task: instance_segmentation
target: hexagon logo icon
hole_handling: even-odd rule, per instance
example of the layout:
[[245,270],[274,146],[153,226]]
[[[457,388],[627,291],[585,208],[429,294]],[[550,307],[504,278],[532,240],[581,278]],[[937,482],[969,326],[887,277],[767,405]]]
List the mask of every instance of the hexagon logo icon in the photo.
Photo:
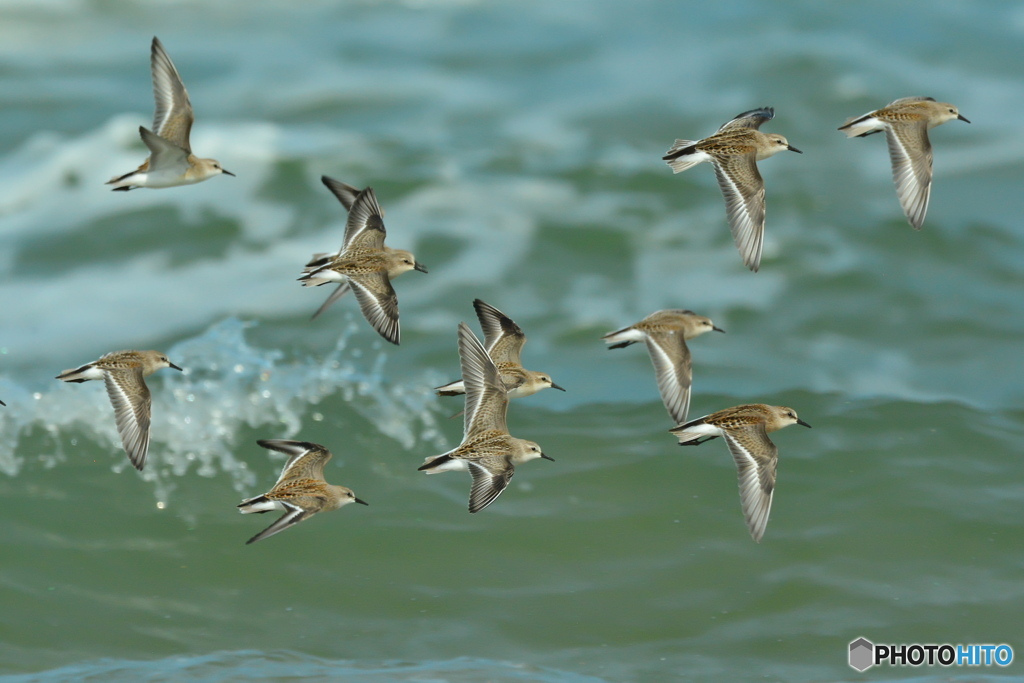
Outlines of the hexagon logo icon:
[[862,637],[859,638],[849,643],[849,666],[860,672],[862,672],[873,666],[873,651],[874,647],[873,643]]

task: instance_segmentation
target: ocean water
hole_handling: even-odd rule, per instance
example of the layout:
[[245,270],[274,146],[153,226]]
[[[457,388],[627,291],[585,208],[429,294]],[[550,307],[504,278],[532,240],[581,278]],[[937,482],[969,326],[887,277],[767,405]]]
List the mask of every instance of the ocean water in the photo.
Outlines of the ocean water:
[[[600,683],[643,681],[1022,680],[1022,666],[849,669],[846,645],[860,635],[878,643],[1008,643],[1024,658],[1024,486],[1022,482],[1024,297],[1024,225],[1021,220],[1024,9],[1014,3],[580,2],[437,0],[320,2],[3,0],[0,7],[0,299],[0,573],[0,681],[400,681]],[[458,374],[455,330],[477,296],[513,316],[530,336],[523,360],[567,388],[516,401],[508,415],[513,434],[538,441],[557,462],[529,462],[488,510],[469,516],[467,476],[423,477],[417,465],[461,440],[460,402],[430,392]],[[733,461],[721,443],[678,449],[642,347],[609,352],[598,338],[657,309],[692,308],[728,331],[694,340],[693,417],[747,401],[793,406],[814,427],[775,434],[781,452],[777,493],[764,542],[753,544],[741,519]],[[378,191],[393,247],[410,248],[431,271],[398,278],[403,345],[383,343],[346,298],[315,322],[309,319],[327,293],[294,282],[310,254],[339,247],[345,212],[318,181],[322,173]],[[767,188],[767,236],[761,273],[748,273],[733,246],[713,172],[705,165],[675,177],[659,158],[676,137],[704,137],[738,112],[768,104],[778,115],[766,127],[804,151],[761,162]],[[185,188],[112,194],[102,183],[145,158],[136,128],[152,121],[149,41],[159,35],[187,85],[196,114],[192,147],[237,174]],[[848,118],[912,94],[953,102],[972,123],[935,128],[935,188],[924,229],[915,233],[899,211],[882,136],[848,140],[835,129]],[[236,514],[235,504],[272,486],[283,459],[255,445],[258,438],[304,438],[334,451],[326,476],[367,500],[248,547],[243,542],[270,521]],[[54,382],[59,372],[121,348],[160,348],[187,371],[154,374],[151,462],[141,475],[127,464],[103,387]]]

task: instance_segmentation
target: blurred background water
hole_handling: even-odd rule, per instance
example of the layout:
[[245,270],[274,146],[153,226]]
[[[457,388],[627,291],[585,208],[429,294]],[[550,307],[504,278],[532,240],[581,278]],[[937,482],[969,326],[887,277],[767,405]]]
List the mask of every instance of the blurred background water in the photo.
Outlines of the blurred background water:
[[[1021,475],[1024,230],[1021,219],[1024,8],[1014,2],[564,2],[429,0],[398,2],[155,2],[2,0],[0,17],[0,400],[0,681],[466,681],[863,680],[846,665],[848,642],[1009,643],[1023,656],[1024,524]],[[510,314],[530,335],[523,361],[568,389],[516,401],[509,414],[513,434],[538,441],[557,461],[526,464],[493,507],[467,515],[467,476],[422,477],[415,467],[461,440],[460,401],[435,398],[429,389],[457,376],[455,329],[477,296]],[[598,337],[661,308],[693,308],[729,332],[695,339],[693,417],[749,401],[793,406],[815,429],[779,432],[779,487],[765,541],[753,544],[741,519],[733,462],[722,443],[678,449],[643,348],[607,352]],[[384,344],[347,300],[310,322],[328,289],[304,290],[294,280],[311,253],[339,247],[345,213],[318,181],[322,173],[378,191],[393,247],[412,249],[431,270],[398,279],[403,345]],[[739,111],[773,105],[778,116],[766,126],[805,152],[762,162],[769,204],[762,272],[748,273],[730,240],[721,197],[709,166],[674,176],[659,158],[676,137],[703,138]],[[192,147],[238,174],[185,188],[113,194],[102,184],[146,157],[136,129],[152,120],[149,41],[159,35],[187,85],[196,114]],[[846,119],[912,94],[953,102],[972,123],[935,128],[935,189],[924,230],[912,231],[898,207],[882,137],[848,140],[835,130]],[[256,438],[303,438],[333,449],[327,480],[351,486],[371,507],[331,513],[258,545],[242,544],[270,520],[237,515],[234,505],[272,485],[283,460],[255,445]],[[103,387],[55,383],[56,373],[121,348],[160,348],[188,372],[155,374],[151,461],[141,476],[126,463]],[[1022,674],[1017,662],[1008,669],[872,669],[871,679],[975,680]]]

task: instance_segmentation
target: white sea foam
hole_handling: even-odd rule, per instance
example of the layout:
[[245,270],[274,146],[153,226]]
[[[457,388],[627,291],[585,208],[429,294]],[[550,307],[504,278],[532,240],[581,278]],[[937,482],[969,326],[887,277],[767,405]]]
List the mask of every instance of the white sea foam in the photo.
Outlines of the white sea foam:
[[[235,456],[241,428],[273,427],[274,437],[294,438],[316,403],[339,392],[351,409],[403,448],[411,449],[424,441],[441,450],[447,447],[437,421],[439,408],[430,390],[434,377],[407,378],[399,387],[384,379],[385,352],[372,360],[347,345],[352,326],[341,335],[334,349],[322,359],[284,360],[284,352],[253,347],[245,340],[245,330],[254,325],[230,317],[202,333],[167,350],[169,358],[186,369],[182,374],[167,370],[150,378],[154,412],[149,460],[141,478],[154,484],[157,500],[166,501],[175,479],[194,472],[200,476],[228,475],[238,491],[254,486],[255,480],[245,461]],[[120,454],[121,444],[107,397],[99,382],[76,386],[60,384],[26,402],[12,386],[8,409],[0,410],[0,472],[16,477],[29,457],[53,467],[71,456],[62,445],[71,439],[91,439]],[[18,450],[21,437],[37,427],[50,434],[54,452],[29,455]],[[126,458],[115,456],[113,467],[118,471],[131,469]]]

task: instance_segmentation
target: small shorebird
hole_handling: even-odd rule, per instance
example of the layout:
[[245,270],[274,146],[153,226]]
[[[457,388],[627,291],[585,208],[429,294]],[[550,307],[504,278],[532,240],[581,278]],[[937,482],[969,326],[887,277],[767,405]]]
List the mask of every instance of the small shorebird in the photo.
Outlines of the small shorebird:
[[352,289],[364,316],[385,339],[397,345],[400,341],[400,333],[397,297],[390,280],[413,269],[426,273],[426,267],[418,263],[411,252],[391,248],[384,245],[386,234],[382,211],[376,199],[373,189],[369,187],[361,191],[323,175],[321,180],[335,195],[349,211],[342,248],[336,253],[319,253],[308,263],[299,279],[306,286],[318,286],[330,282],[341,283],[312,317],[315,318],[336,300]]
[[462,374],[465,387],[464,438],[458,447],[442,455],[428,457],[418,469],[429,474],[457,470],[470,472],[473,481],[469,501],[469,513],[476,513],[490,505],[506,487],[514,474],[516,465],[538,458],[554,460],[543,453],[540,446],[534,442],[513,437],[509,434],[506,420],[508,403],[508,395],[497,367],[465,322],[460,322],[458,329],[458,341]]
[[323,446],[315,443],[289,440],[259,440],[257,445],[287,454],[289,458],[273,488],[265,494],[244,500],[237,506],[242,514],[263,513],[275,510],[284,510],[286,514],[265,529],[248,540],[245,544],[250,544],[278,533],[320,512],[335,510],[352,502],[368,505],[365,501],[358,499],[348,487],[326,484],[323,473],[324,465],[331,459],[332,453]]
[[114,178],[106,183],[113,185],[113,191],[127,191],[138,187],[163,188],[197,183],[217,175],[223,174],[235,176],[213,159],[198,158],[192,154],[189,138],[194,117],[188,94],[176,69],[158,38],[154,37],[151,48],[151,67],[154,93],[156,104],[152,131],[140,126],[140,136],[152,154],[136,170]]
[[664,404],[671,417],[678,423],[685,423],[689,408],[692,380],[692,367],[691,354],[686,341],[710,331],[725,332],[720,328],[716,327],[709,318],[697,315],[690,310],[670,309],[656,311],[636,324],[605,335],[602,339],[611,345],[609,349],[623,348],[637,342],[645,342],[655,370],[659,390]]
[[[479,299],[475,299],[473,305],[485,337],[484,344],[486,351],[497,367],[502,381],[507,391],[509,399],[528,396],[548,387],[564,391],[564,388],[554,383],[547,373],[523,369],[521,362],[521,352],[527,340],[525,333],[513,320],[497,309]],[[465,394],[465,386],[461,379],[434,389],[441,396],[451,396]]]
[[761,404],[752,404],[728,408],[678,426],[668,431],[676,435],[681,445],[699,445],[719,436],[723,437],[736,463],[738,469],[741,504],[749,531],[755,542],[760,542],[766,529],[776,481],[778,450],[767,434],[796,423],[811,428],[791,408]]
[[387,232],[384,226],[384,216],[372,187],[360,190],[325,175],[321,179],[349,212],[341,248],[338,252],[315,254],[303,270],[299,280],[304,288],[339,282],[338,287],[313,314],[314,318],[352,289],[364,315],[378,333],[394,345],[401,341],[398,325],[398,298],[391,286],[391,279],[411,270],[428,271],[410,252],[385,246],[384,242]]
[[114,408],[117,427],[125,450],[133,466],[141,472],[145,465],[149,446],[152,397],[144,378],[163,368],[171,368],[181,371],[181,367],[171,363],[165,354],[152,350],[145,351],[127,350],[106,354],[97,360],[74,369],[66,370],[55,378],[63,381],[79,383],[91,380],[104,380],[109,398]]
[[[384,244],[383,248],[388,257],[388,276],[390,280],[410,270],[408,266],[412,263],[412,268],[424,273],[428,272],[427,268],[416,261],[411,252],[392,248]],[[323,175],[321,180],[343,205],[346,211],[350,211],[356,199],[361,191],[354,187]],[[304,273],[311,272],[330,263],[339,257],[344,249],[344,245],[340,251],[331,253],[327,252],[314,254],[304,269]],[[341,282],[313,315],[311,319],[316,319],[330,306],[349,291],[351,286],[346,282]],[[386,213],[381,208],[381,218]]]
[[663,158],[677,174],[705,161],[712,162],[726,204],[727,214],[734,240],[747,268],[756,272],[759,268],[762,251],[765,216],[765,192],[763,180],[757,168],[757,162],[785,150],[803,153],[790,145],[783,135],[761,133],[758,129],[765,122],[774,118],[774,111],[770,106],[745,112],[725,124],[713,135],[698,141],[678,139]]
[[957,107],[947,103],[940,103],[929,97],[908,97],[895,100],[884,107],[861,116],[849,118],[838,130],[842,131],[849,137],[863,137],[885,130],[889,149],[894,181],[899,201],[906,217],[914,229],[921,229],[928,208],[933,170],[933,153],[927,130],[954,119],[970,123],[968,119],[959,114]]

